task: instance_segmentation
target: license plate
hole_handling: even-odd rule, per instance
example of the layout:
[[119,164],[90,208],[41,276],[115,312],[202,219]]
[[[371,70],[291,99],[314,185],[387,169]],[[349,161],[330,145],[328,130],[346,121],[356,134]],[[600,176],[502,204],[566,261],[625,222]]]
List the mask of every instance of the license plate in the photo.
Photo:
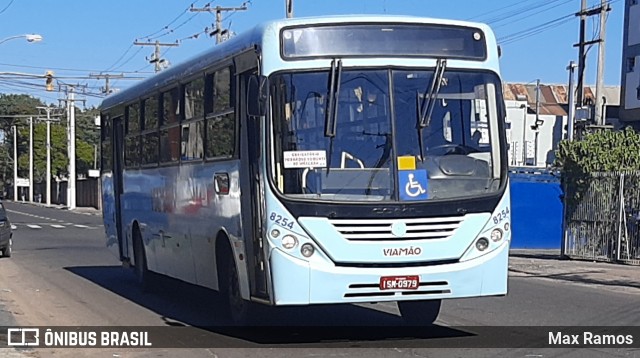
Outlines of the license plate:
[[419,276],[385,276],[380,278],[380,289],[383,290],[399,289],[400,290],[414,290],[418,289],[419,285]]

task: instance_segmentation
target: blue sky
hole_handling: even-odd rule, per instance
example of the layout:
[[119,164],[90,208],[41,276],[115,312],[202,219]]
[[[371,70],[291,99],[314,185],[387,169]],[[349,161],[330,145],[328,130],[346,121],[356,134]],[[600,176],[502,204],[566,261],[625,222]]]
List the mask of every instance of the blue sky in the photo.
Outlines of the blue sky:
[[[32,74],[43,74],[50,69],[63,81],[71,84],[86,83],[88,92],[97,93],[105,82],[86,78],[90,75],[102,72],[123,73],[129,77],[146,77],[153,73],[153,66],[147,62],[154,48],[150,46],[132,46],[133,41],[159,40],[164,43],[181,42],[179,47],[163,48],[164,57],[172,63],[178,63],[214,45],[214,40],[202,32],[214,22],[214,14],[190,12],[189,6],[202,7],[207,4],[234,7],[242,5],[243,0],[191,1],[165,0],[112,0],[108,1],[66,0],[0,0],[0,40],[19,34],[38,33],[45,39],[39,43],[28,43],[22,39],[11,40],[0,44],[0,72],[16,72]],[[580,0],[319,0],[294,0],[294,13],[295,17],[341,14],[396,14],[478,21],[490,24],[502,44],[503,54],[501,64],[503,79],[508,82],[532,83],[538,78],[543,83],[565,84],[568,80],[567,66],[570,60],[577,60],[577,49],[572,45],[578,42],[579,20],[573,14],[580,9]],[[612,0],[606,28],[606,40],[605,81],[607,85],[619,85],[620,81],[624,0]],[[223,14],[224,26],[239,33],[264,20],[283,18],[285,0],[247,0],[248,11]],[[45,92],[0,75],[0,93],[25,93],[40,97],[46,102],[56,104],[61,95],[56,92]],[[595,84],[597,46],[589,51],[586,84]],[[598,21],[595,15],[587,24],[587,40],[597,37]],[[125,88],[137,80],[112,80],[112,87]],[[87,105],[97,105],[101,101],[97,96],[87,96]],[[597,6],[601,0],[588,0],[589,7]]]

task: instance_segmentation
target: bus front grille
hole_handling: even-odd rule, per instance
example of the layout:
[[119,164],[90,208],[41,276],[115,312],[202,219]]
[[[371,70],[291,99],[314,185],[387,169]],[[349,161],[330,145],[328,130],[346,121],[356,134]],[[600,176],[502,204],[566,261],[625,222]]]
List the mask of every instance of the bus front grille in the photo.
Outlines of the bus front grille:
[[368,297],[372,298],[379,297],[402,296],[415,295],[422,295],[426,296],[433,295],[443,295],[451,294],[451,289],[447,281],[435,281],[431,282],[420,282],[418,290],[380,290],[379,283],[358,283],[349,285],[348,290],[344,295],[345,298],[349,298]]
[[460,226],[464,218],[462,217],[439,217],[437,218],[384,219],[330,219],[330,222],[339,233],[348,240],[361,241],[406,240],[445,239],[451,237]]

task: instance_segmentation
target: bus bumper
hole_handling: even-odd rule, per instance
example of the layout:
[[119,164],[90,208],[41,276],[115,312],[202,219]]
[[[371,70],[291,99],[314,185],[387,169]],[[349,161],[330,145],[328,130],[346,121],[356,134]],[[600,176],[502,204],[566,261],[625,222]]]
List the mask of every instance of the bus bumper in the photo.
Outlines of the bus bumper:
[[[273,250],[270,257],[275,301],[275,305],[292,305],[369,302],[439,299],[505,295],[507,290],[509,241],[505,241],[502,245],[487,254],[468,261],[431,266],[386,268],[344,267],[312,263],[293,257],[277,249]],[[421,285],[417,290],[380,290],[379,285],[382,276],[408,276],[419,276]]]

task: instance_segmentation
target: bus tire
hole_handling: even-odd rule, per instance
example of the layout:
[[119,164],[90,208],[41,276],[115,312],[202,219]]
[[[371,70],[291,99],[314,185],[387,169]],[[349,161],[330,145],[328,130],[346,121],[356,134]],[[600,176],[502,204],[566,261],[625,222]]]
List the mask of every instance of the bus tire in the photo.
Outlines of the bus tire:
[[225,314],[230,320],[233,325],[243,326],[249,324],[252,319],[253,307],[251,302],[243,299],[241,295],[239,277],[232,251],[229,246],[225,244],[220,247],[218,253],[220,269],[219,284]]
[[240,290],[240,286],[239,277],[235,263],[235,260],[232,258],[228,260],[228,268],[229,278],[226,292],[227,294],[226,301],[228,304],[229,316],[233,325],[248,325],[251,321],[251,309],[252,303],[242,298]]
[[2,256],[7,258],[11,257],[12,253],[12,238],[10,238],[9,241],[5,247],[1,250]]
[[137,282],[141,288],[143,292],[147,292],[151,291],[153,285],[152,282],[152,273],[148,269],[145,248],[143,242],[142,237],[138,229],[135,227],[133,235],[134,261],[135,260],[134,266]]
[[441,306],[441,300],[419,300],[415,301],[398,301],[397,304],[402,317],[406,323],[413,325],[432,325],[438,317]]

